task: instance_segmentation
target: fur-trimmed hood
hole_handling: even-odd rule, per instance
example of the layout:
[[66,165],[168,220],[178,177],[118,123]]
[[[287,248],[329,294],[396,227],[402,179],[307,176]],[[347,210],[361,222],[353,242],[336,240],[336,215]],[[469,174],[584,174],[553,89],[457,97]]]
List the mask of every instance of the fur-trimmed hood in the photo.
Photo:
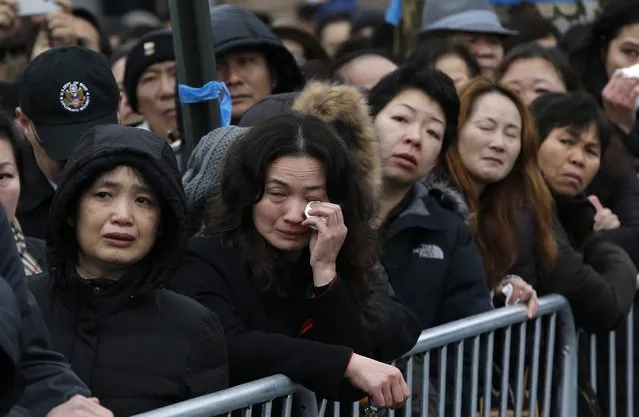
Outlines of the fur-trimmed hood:
[[422,181],[422,184],[429,190],[429,194],[437,200],[440,206],[456,214],[463,219],[466,224],[469,224],[471,219],[471,215],[469,207],[462,193],[452,186],[449,181],[439,178],[430,172]]
[[[314,115],[334,128],[350,150],[355,154],[356,160],[363,174],[368,180],[375,196],[379,195],[381,184],[381,167],[372,119],[369,115],[365,97],[357,88],[320,82],[310,82],[301,93],[288,93],[266,97],[248,110],[240,122],[240,126],[248,128],[292,110]],[[195,214],[194,227],[199,228],[202,207],[209,198],[217,192],[224,160],[231,144],[250,130],[233,127],[216,129],[205,136],[194,150],[188,161],[186,173],[183,179],[191,212]]]
[[375,136],[373,123],[365,97],[356,87],[332,84],[316,81],[308,84],[293,103],[292,110],[314,115],[328,124],[334,127],[347,146],[355,155],[360,168],[374,190],[378,196],[381,185],[381,165],[379,156],[378,143]]

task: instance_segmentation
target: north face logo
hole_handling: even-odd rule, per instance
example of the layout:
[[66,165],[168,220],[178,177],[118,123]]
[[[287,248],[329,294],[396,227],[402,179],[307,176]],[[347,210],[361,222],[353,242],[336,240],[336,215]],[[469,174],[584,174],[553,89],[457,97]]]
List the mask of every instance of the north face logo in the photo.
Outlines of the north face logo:
[[440,247],[436,245],[427,244],[423,244],[413,250],[413,254],[417,254],[420,258],[433,259],[444,259],[444,255],[443,251]]

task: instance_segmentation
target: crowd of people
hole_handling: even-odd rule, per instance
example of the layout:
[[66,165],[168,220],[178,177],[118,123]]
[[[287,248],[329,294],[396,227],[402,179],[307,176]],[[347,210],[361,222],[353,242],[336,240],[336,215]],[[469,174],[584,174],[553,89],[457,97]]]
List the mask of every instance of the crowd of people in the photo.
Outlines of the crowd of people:
[[[409,54],[399,57],[393,45],[393,27],[383,19],[385,10],[337,1],[303,3],[295,20],[279,20],[232,5],[214,6],[211,12],[217,80],[229,90],[231,121],[199,139],[191,156],[184,153],[179,84],[171,22],[136,10],[108,27],[88,10],[72,7],[69,0],[53,0],[59,9],[45,16],[22,16],[18,0],[0,0],[0,204],[0,376],[0,416],[131,416],[271,375],[284,374],[324,398],[348,403],[366,398],[373,410],[402,407],[411,394],[401,369],[389,364],[412,349],[422,330],[513,304],[524,304],[533,319],[541,296],[558,293],[568,299],[577,328],[600,337],[599,362],[608,367],[608,331],[618,330],[616,382],[600,376],[597,387],[591,387],[588,366],[579,366],[580,416],[602,416],[610,403],[626,404],[626,357],[633,354],[636,376],[639,351],[627,352],[625,319],[634,304],[639,254],[639,78],[619,76],[619,70],[639,63],[639,1],[612,0],[592,22],[561,32],[539,14],[517,14],[502,22],[488,0],[425,1],[422,25]],[[463,370],[464,413],[469,414],[471,377]],[[446,382],[453,387],[456,361],[449,361]],[[607,386],[615,382],[617,398],[611,398]],[[446,407],[455,407],[453,395],[446,395]]]

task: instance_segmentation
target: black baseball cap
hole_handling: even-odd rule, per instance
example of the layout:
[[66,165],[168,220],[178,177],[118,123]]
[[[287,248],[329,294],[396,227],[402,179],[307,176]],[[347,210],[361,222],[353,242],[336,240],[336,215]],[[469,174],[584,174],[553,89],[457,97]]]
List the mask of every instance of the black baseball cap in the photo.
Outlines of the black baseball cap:
[[18,96],[18,103],[23,112],[33,123],[41,144],[49,156],[56,161],[66,161],[80,138],[86,131],[97,125],[118,123],[118,107],[120,92],[107,60],[102,54],[77,46],[71,46],[52,49],[36,57],[26,68],[21,79]]

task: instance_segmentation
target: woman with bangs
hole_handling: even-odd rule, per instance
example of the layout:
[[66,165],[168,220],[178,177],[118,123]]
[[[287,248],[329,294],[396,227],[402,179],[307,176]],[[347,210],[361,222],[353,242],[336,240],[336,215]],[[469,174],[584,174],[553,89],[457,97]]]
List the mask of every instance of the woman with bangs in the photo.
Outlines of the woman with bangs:
[[[627,294],[627,279],[611,273],[621,267],[615,260],[625,255],[621,249],[597,236],[584,242],[581,247],[573,247],[553,211],[553,196],[548,189],[538,165],[538,145],[534,122],[525,104],[512,92],[483,78],[472,80],[461,94],[460,120],[457,137],[446,153],[444,165],[439,170],[465,195],[473,216],[471,226],[475,240],[481,252],[489,287],[498,295],[507,283],[512,285],[514,291],[509,300],[514,303],[535,299],[534,295],[560,294],[567,298],[573,311],[576,324],[588,332],[604,332],[612,329],[626,316],[632,299]],[[529,306],[531,314],[535,307],[531,302]]]

